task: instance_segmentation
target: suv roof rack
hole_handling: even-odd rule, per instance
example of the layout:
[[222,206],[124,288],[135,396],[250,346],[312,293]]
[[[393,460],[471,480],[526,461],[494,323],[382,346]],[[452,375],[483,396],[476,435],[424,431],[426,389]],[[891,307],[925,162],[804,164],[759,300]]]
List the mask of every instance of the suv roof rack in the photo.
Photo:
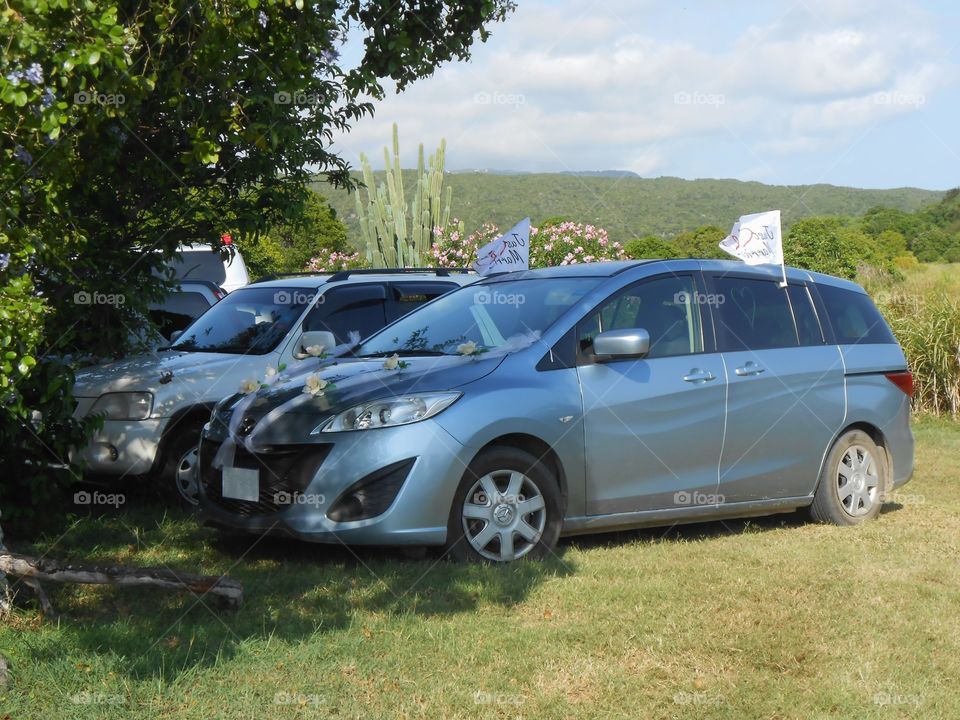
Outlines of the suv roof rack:
[[306,277],[322,275],[326,274],[314,271],[302,271],[299,272],[272,273],[258,278],[249,284],[253,284],[287,278]]
[[472,272],[470,268],[438,268],[425,267],[421,268],[368,268],[337,271],[328,278],[328,282],[340,281],[345,280],[354,275],[404,274],[425,273],[433,273],[439,277],[449,277],[452,273],[465,274]]

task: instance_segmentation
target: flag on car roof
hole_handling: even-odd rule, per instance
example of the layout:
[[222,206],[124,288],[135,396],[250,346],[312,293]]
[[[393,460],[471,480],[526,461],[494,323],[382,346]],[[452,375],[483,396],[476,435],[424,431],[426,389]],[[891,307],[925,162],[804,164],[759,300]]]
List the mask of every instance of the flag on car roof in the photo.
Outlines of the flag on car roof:
[[477,254],[477,259],[472,266],[480,275],[487,275],[496,272],[506,272],[529,269],[529,242],[531,222],[528,216],[497,239],[478,249]]
[[774,210],[742,216],[734,225],[730,234],[719,243],[720,248],[750,265],[767,264],[783,264],[783,256],[780,214],[780,210]]

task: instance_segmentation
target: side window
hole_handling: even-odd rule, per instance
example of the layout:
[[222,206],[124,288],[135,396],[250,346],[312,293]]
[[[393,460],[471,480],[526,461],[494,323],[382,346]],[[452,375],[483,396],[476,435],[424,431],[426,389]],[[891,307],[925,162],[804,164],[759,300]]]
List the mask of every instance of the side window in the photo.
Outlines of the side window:
[[796,324],[800,345],[805,346],[824,344],[824,339],[820,325],[807,288],[799,285],[789,285],[788,293]]
[[388,321],[392,322],[424,304],[458,287],[455,283],[425,283],[405,282],[405,283],[392,283],[393,295],[393,300],[388,309]]
[[386,326],[386,291],[382,286],[372,285],[346,285],[326,291],[305,319],[303,323],[303,331],[331,331],[339,344],[347,341],[350,333],[356,331],[363,339]]
[[798,346],[798,336],[786,291],[773,281],[732,277],[717,277],[714,282],[718,302],[715,315],[718,319],[718,343],[720,351],[732,351],[755,350]]
[[666,357],[701,352],[703,347],[696,287],[692,277],[681,275],[655,278],[638,283],[616,294],[580,323],[577,328],[579,348],[582,354],[587,351],[598,333],[616,329],[643,328],[650,334],[650,350],[648,358]]
[[897,343],[889,327],[876,307],[866,294],[825,284],[817,284],[818,289],[824,304],[838,344],[880,344]]

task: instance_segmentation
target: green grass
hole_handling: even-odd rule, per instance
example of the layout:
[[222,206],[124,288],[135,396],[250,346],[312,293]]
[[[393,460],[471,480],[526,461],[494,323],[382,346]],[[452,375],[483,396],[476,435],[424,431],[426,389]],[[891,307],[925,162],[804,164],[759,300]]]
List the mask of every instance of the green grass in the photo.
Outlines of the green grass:
[[84,518],[58,542],[44,541],[31,550],[78,561],[159,564],[211,573],[228,572],[245,584],[246,604],[237,612],[222,612],[204,599],[147,590],[48,586],[63,617],[59,624],[43,622],[27,608],[0,627],[0,649],[12,663],[11,685],[0,689],[0,718],[355,718],[397,717],[850,718],[960,717],[956,680],[960,675],[960,563],[960,488],[960,426],[926,418],[915,425],[918,442],[916,474],[873,523],[848,529],[808,524],[798,515],[563,540],[556,560],[498,568],[409,559],[381,551],[357,551],[279,541],[222,544],[182,515],[164,515],[144,504],[112,518]]

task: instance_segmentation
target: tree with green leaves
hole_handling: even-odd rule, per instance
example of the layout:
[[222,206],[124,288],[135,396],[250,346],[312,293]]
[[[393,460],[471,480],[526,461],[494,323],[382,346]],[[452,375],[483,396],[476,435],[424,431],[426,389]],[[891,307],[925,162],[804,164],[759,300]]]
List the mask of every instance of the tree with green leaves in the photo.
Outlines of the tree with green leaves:
[[350,249],[347,240],[346,226],[341,222],[336,213],[327,203],[325,198],[317,192],[309,192],[301,213],[296,219],[279,223],[271,227],[268,232],[270,239],[278,245],[282,254],[282,260],[274,272],[295,272],[304,271],[310,260],[322,254],[334,252],[343,253]]
[[[275,223],[294,220],[301,212],[315,171],[334,183],[351,183],[349,163],[332,148],[332,138],[372,111],[389,81],[400,91],[444,62],[468,58],[474,41],[487,39],[491,24],[504,19],[515,6],[508,0],[225,0],[216,3],[183,0],[9,0],[0,11],[0,190],[0,335],[5,359],[0,369],[0,439],[7,473],[25,477],[45,474],[52,458],[65,464],[70,433],[54,433],[70,420],[69,378],[51,395],[49,374],[34,367],[40,361],[73,353],[109,355],[122,351],[148,303],[164,290],[155,275],[182,243],[212,242],[228,231],[240,243]],[[352,67],[344,65],[339,51],[350,32],[364,36],[363,53]],[[20,492],[8,483],[0,498]],[[113,302],[84,302],[104,296]]]
[[676,244],[653,235],[648,235],[643,237],[632,239],[626,242],[624,246],[627,256],[634,259],[668,259],[682,257]]

